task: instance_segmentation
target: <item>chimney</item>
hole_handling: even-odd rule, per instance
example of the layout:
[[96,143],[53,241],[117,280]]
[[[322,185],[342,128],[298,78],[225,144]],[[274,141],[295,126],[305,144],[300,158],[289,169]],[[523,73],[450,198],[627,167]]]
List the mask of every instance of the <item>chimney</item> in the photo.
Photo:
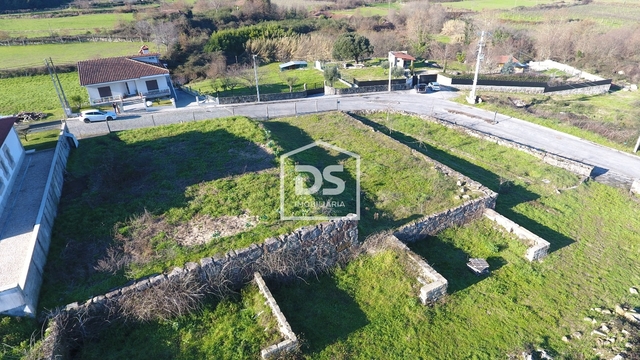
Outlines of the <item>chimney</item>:
[[149,50],[148,46],[145,45],[141,46],[141,47],[139,51],[139,55],[145,55],[149,54]]

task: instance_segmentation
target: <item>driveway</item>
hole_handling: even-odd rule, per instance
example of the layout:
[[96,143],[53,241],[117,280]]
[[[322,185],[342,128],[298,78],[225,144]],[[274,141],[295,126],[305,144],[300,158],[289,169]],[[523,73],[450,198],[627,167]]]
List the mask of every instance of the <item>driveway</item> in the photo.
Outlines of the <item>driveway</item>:
[[70,131],[80,138],[102,135],[111,131],[115,131],[237,115],[241,115],[259,119],[335,110],[349,111],[373,109],[383,110],[388,109],[400,110],[442,118],[466,127],[477,130],[595,166],[599,167],[601,172],[610,171],[634,178],[640,178],[640,157],[593,143],[580,138],[522,120],[502,115],[449,101],[458,94],[446,91],[424,94],[417,94],[410,91],[372,93],[350,96],[323,96],[279,102],[243,104],[221,106],[206,104],[174,109],[170,108],[152,112],[125,113],[117,120],[106,123],[93,123],[87,124],[72,120],[68,122]]

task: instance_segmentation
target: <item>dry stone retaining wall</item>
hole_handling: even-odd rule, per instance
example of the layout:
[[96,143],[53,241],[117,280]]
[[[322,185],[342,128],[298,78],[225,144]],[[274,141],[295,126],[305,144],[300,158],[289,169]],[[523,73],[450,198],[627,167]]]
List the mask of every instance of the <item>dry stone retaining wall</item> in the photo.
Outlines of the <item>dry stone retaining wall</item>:
[[[381,92],[388,91],[388,85],[363,86],[363,87],[340,88],[336,88],[329,86],[325,85],[325,95],[342,95],[364,93],[377,92]],[[411,84],[392,84],[392,91],[401,90],[411,90]]]
[[498,224],[510,233],[514,234],[524,242],[528,247],[525,256],[529,261],[541,260],[543,258],[547,256],[550,247],[550,243],[517,224],[511,220],[491,209],[484,209],[484,216]]
[[275,299],[271,293],[259,272],[254,272],[254,280],[258,287],[261,294],[265,297],[266,301],[278,323],[279,330],[284,339],[285,340],[261,350],[261,357],[264,359],[276,358],[294,350],[298,347],[298,341],[297,337],[291,328],[285,316],[280,309]]

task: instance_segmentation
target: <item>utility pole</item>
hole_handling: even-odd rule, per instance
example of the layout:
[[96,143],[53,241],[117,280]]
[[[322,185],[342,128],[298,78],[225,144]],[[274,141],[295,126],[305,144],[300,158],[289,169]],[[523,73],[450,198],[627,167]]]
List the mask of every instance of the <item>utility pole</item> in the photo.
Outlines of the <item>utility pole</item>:
[[635,146],[634,149],[634,153],[635,153],[639,150],[640,146],[640,136],[639,136]]
[[391,92],[391,77],[392,79],[391,72],[391,59],[392,55],[390,51],[389,53],[388,60],[389,65],[388,68],[389,77],[388,84],[388,92]]
[[65,121],[71,113],[70,107],[65,95],[61,84],[55,69],[55,67],[51,58],[47,58],[49,59],[44,59],[47,69],[51,77],[53,84],[61,105],[63,109],[64,115]]
[[474,79],[471,92],[470,93],[468,98],[467,99],[468,103],[473,104],[477,103],[476,102],[476,89],[479,70],[482,52],[482,48],[484,44],[484,36],[485,32],[483,30],[481,33],[481,37],[478,46],[478,52],[475,70]]
[[260,97],[258,81],[257,70],[256,63],[256,59],[257,55],[254,54],[253,57],[253,62],[255,79],[256,85],[257,101],[260,102]]

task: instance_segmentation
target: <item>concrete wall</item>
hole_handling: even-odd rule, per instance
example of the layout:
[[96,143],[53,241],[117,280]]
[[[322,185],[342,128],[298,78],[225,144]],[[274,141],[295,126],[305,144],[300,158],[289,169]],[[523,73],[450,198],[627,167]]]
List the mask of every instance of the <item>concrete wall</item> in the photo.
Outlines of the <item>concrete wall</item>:
[[19,286],[23,289],[26,315],[35,316],[40,287],[42,282],[42,278],[52,234],[52,229],[57,212],[57,206],[61,196],[67,160],[71,149],[71,140],[63,134],[67,132],[66,125],[62,125],[62,129],[56,147],[52,163],[46,184],[44,193],[30,241],[29,246],[29,254],[25,260],[27,264],[24,268],[27,270],[21,275]]
[[280,309],[275,299],[271,293],[259,272],[255,272],[254,275],[254,280],[259,289],[260,293],[265,297],[267,305],[270,307],[271,311],[277,322],[279,331],[284,339],[285,340],[261,350],[261,355],[262,359],[266,359],[277,358],[283,356],[287,353],[298,348],[298,340],[295,334],[292,330],[285,316]]
[[[11,189],[17,177],[23,161],[25,157],[25,151],[19,139],[19,136],[14,127],[9,132],[4,142],[1,147],[0,154],[0,162],[2,162],[3,169],[0,173],[0,215],[4,209],[8,198],[11,193]],[[6,168],[7,174],[3,173]]]
[[543,71],[551,69],[557,69],[567,73],[573,76],[577,76],[586,80],[591,81],[597,81],[604,80],[604,78],[588,73],[576,68],[570,66],[566,64],[560,63],[549,59],[539,62],[528,62],[530,69],[537,71]]
[[[146,80],[157,80],[158,86],[158,90],[170,90],[170,88],[165,75],[159,75],[146,78],[127,81],[116,82],[91,85],[86,86],[90,99],[97,100],[101,98],[99,93],[98,88],[107,86],[111,87],[112,97],[123,97],[127,95],[141,93],[145,94],[149,91],[146,85]],[[131,93],[127,92],[126,82],[132,82],[136,85],[133,88],[130,86]]]
[[550,91],[546,91],[545,93],[556,95],[575,95],[579,94],[586,95],[596,95],[608,93],[609,89],[610,91],[611,84],[605,84],[603,85],[598,85],[586,87],[577,88],[573,89],[556,91],[552,91],[553,88],[547,88],[552,90]]
[[[305,98],[307,95],[306,89],[305,91],[288,93],[280,93],[260,94],[260,102],[269,101],[275,101]],[[248,103],[253,102],[257,102],[257,95],[246,95],[244,96],[229,96],[221,97],[217,98],[218,104]]]
[[484,216],[499,225],[510,233],[514,234],[528,246],[525,256],[529,261],[541,260],[543,258],[547,256],[550,245],[550,243],[517,224],[514,222],[491,209],[484,209]]
[[[325,95],[342,95],[364,93],[377,92],[381,92],[388,91],[388,85],[366,86],[362,87],[340,88],[335,88],[325,85]],[[408,84],[399,84],[393,85],[392,83],[392,91],[401,90],[410,90],[412,85]]]

